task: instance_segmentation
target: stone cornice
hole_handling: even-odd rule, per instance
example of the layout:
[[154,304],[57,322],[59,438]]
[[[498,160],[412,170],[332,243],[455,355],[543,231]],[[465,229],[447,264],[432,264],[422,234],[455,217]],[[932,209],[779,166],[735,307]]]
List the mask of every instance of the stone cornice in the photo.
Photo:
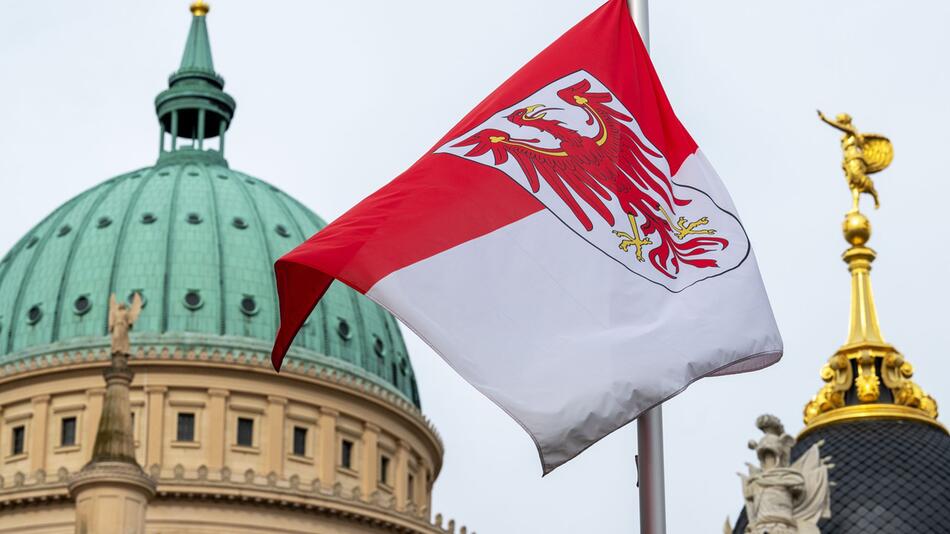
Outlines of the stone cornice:
[[309,484],[302,484],[296,475],[284,480],[273,474],[265,475],[250,469],[240,474],[234,473],[227,467],[213,473],[203,467],[189,474],[182,465],[177,465],[169,472],[155,465],[150,468],[151,475],[158,478],[157,500],[197,499],[230,502],[252,503],[308,511],[357,521],[395,532],[411,534],[439,534],[454,533],[454,521],[450,522],[451,528],[447,531],[441,524],[441,515],[432,523],[428,518],[428,513],[410,506],[405,510],[396,510],[393,497],[378,491],[367,498],[362,495],[358,487],[346,492],[339,482],[330,487],[321,486],[319,480]]
[[[128,482],[138,485],[145,479],[149,489],[156,487],[153,500],[173,501],[179,499],[216,501],[224,503],[247,503],[306,511],[358,522],[398,533],[411,534],[455,534],[455,521],[450,521],[443,527],[441,514],[436,514],[434,521],[430,521],[428,512],[411,506],[404,510],[397,510],[392,496],[378,491],[365,498],[356,487],[348,493],[338,482],[331,487],[321,486],[318,480],[310,484],[299,483],[299,477],[279,478],[273,473],[266,475],[250,470],[235,474],[228,466],[213,472],[203,466],[191,472],[180,464],[168,469],[153,464],[149,470],[149,477],[136,471]],[[70,500],[70,487],[86,482],[82,472],[71,474],[61,467],[54,478],[50,480],[42,470],[30,476],[18,472],[10,484],[0,479],[0,510],[7,507],[46,504]]]

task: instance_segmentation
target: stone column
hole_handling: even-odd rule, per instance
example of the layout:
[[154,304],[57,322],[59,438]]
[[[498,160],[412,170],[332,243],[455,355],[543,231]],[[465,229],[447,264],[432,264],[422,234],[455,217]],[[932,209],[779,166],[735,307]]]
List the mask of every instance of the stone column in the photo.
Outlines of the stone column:
[[209,461],[208,466],[211,471],[219,470],[225,465],[226,439],[226,404],[229,394],[228,390],[212,388],[208,390],[209,397],[208,432]]
[[396,509],[401,511],[405,509],[408,502],[408,485],[409,463],[409,454],[410,450],[407,442],[399,439],[396,455],[395,477],[394,484],[396,503]]
[[379,464],[378,443],[380,428],[372,423],[365,423],[362,438],[363,456],[362,469],[360,470],[361,482],[361,491],[364,499],[369,500],[373,492],[377,490],[377,485],[379,478]]
[[168,387],[160,386],[146,386],[144,390],[147,398],[146,460],[145,466],[157,465],[162,466],[164,429],[164,419],[165,395]]
[[46,464],[46,457],[48,437],[48,419],[50,398],[49,394],[35,397],[31,399],[33,412],[29,450],[31,472],[34,473],[39,470],[45,470]]
[[105,398],[96,436],[92,459],[82,470],[71,478],[68,488],[70,495],[76,502],[76,522],[75,533],[80,534],[145,534],[145,515],[148,501],[155,493],[155,482],[145,474],[136,462],[131,424],[131,410],[129,400],[129,387],[133,374],[128,366],[128,354],[120,352],[113,352],[111,365],[104,373],[107,385]]
[[266,470],[268,474],[272,472],[282,478],[284,470],[284,459],[286,452],[284,446],[284,430],[285,412],[288,401],[286,398],[274,396],[268,396],[268,405],[266,414],[267,420],[267,432],[268,440],[267,450],[265,451],[267,463]]
[[319,425],[321,466],[320,475],[321,484],[325,487],[332,487],[335,482],[337,463],[337,442],[336,429],[337,419],[339,415],[338,411],[325,407],[320,409]]
[[88,418],[85,419],[83,431],[82,444],[84,460],[87,462],[91,460],[93,452],[97,429],[101,415],[103,403],[106,391],[104,388],[95,388],[87,390],[87,406]]

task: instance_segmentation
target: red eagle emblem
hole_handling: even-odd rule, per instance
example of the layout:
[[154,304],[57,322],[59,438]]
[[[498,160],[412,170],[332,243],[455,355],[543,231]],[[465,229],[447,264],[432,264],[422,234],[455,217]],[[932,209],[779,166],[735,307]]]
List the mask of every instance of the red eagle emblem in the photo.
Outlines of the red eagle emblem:
[[[637,263],[647,262],[660,277],[646,276],[676,291],[698,280],[737,266],[748,252],[748,241],[736,218],[718,206],[706,192],[693,186],[677,186],[672,179],[664,156],[644,136],[633,118],[606,88],[594,89],[591,75],[580,72],[548,86],[520,104],[493,117],[481,126],[439,149],[502,169],[543,201],[554,212],[569,210],[561,219],[583,237],[606,252],[605,238],[588,238],[598,224],[609,227],[613,242],[611,255],[639,274],[647,274]],[[725,255],[734,236],[745,242],[745,251]],[[542,102],[557,99],[554,107],[536,102],[536,96]],[[622,258],[624,254],[631,252],[636,264]]]

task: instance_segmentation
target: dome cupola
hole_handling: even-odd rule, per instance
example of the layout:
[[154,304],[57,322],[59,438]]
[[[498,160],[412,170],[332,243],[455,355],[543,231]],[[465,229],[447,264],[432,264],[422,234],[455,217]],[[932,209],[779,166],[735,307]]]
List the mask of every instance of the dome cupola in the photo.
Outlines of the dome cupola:
[[192,158],[197,157],[224,164],[224,138],[236,108],[236,101],[224,90],[224,80],[214,69],[206,21],[210,6],[199,0],[191,5],[192,21],[179,69],[169,77],[169,87],[156,97],[155,104],[160,126],[160,160],[172,160],[183,156]]

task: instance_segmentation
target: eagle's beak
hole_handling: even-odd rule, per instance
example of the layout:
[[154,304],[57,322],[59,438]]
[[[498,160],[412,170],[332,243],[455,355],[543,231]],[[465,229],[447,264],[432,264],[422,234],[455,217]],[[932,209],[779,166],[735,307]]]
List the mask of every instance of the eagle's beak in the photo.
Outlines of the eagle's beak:
[[525,110],[522,116],[523,119],[528,121],[540,119],[545,117],[547,111],[559,109],[561,108],[547,108],[540,104],[535,105],[531,105],[525,108]]

